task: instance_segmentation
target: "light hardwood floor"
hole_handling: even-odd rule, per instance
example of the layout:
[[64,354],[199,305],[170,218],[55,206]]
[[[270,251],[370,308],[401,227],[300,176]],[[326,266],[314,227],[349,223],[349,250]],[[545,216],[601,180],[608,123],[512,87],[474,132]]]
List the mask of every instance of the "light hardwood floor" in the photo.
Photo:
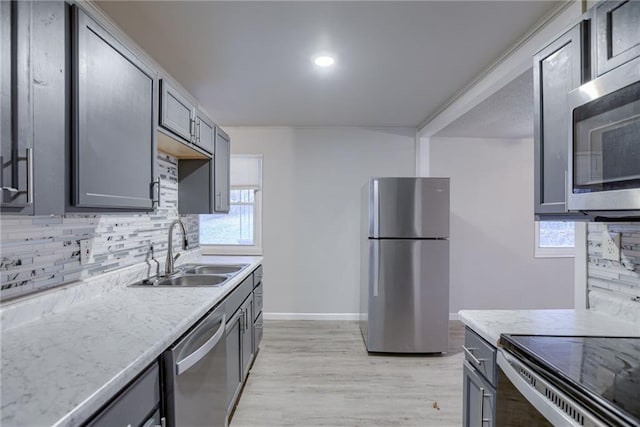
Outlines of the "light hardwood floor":
[[450,322],[450,348],[448,354],[441,356],[370,356],[366,353],[357,322],[311,321],[266,321],[261,349],[250,374],[242,396],[229,427],[310,426],[344,427],[367,426],[460,426],[462,422],[462,348],[464,329],[460,322]]

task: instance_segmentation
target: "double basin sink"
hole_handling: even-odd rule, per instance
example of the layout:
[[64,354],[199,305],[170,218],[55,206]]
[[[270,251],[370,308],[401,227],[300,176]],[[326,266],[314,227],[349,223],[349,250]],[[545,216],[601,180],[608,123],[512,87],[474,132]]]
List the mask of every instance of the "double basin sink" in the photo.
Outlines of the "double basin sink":
[[248,264],[236,265],[200,264],[186,264],[176,268],[176,272],[171,276],[148,280],[131,285],[133,286],[174,287],[192,287],[215,286],[220,286],[224,284],[249,265]]

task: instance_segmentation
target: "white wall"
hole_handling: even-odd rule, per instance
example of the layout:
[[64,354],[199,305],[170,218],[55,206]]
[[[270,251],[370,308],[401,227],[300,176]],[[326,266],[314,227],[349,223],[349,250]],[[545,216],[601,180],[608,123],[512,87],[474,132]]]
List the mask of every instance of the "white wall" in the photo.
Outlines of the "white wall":
[[431,137],[429,144],[429,168],[431,176],[451,176],[451,252],[450,313],[463,309],[513,309],[572,308],[574,303],[574,258],[534,258],[533,181],[533,140],[473,139]]
[[264,313],[357,313],[359,308],[359,256],[360,190],[370,176],[415,176],[415,129],[248,127],[228,127],[224,129],[232,136],[232,154],[263,154],[263,236],[265,280]]

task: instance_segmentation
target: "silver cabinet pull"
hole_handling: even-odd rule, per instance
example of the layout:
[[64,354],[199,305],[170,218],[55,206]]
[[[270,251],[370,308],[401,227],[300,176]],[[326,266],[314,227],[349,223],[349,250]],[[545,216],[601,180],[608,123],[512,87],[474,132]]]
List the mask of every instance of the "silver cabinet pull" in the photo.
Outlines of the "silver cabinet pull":
[[491,422],[491,418],[484,418],[484,400],[486,397],[490,397],[490,395],[485,393],[485,389],[482,387],[480,387],[480,411],[481,409],[480,415],[481,425],[484,425],[485,423],[489,423]]
[[200,120],[198,120],[197,123],[197,136],[196,140],[199,144],[200,143],[201,137],[201,131]]
[[242,316],[242,318],[240,324],[240,331],[243,332],[244,330],[245,324],[244,309],[241,308],[240,310],[240,314],[238,315]]
[[467,347],[463,345],[463,349],[464,353],[470,357],[472,361],[478,365],[482,365],[485,361],[487,359],[477,358],[472,352],[477,349],[473,348],[467,348]]
[[157,199],[152,199],[152,203],[156,203],[156,204],[157,207],[161,207],[161,190],[160,179],[157,180],[152,182],[151,185],[152,188],[157,185]]
[[26,148],[27,174],[27,204],[32,204],[34,197],[34,167],[33,148]]

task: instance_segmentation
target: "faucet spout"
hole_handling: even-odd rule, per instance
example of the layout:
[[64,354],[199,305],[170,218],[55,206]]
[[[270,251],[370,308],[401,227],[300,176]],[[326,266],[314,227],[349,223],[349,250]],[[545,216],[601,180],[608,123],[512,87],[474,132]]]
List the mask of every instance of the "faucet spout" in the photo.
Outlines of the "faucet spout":
[[182,246],[183,250],[188,249],[188,240],[186,230],[184,224],[180,219],[175,219],[177,220],[172,221],[168,229],[168,239],[167,256],[165,266],[165,275],[168,276],[174,273],[174,260],[173,251],[172,232],[175,225],[179,224],[182,230],[183,236],[183,244]]

